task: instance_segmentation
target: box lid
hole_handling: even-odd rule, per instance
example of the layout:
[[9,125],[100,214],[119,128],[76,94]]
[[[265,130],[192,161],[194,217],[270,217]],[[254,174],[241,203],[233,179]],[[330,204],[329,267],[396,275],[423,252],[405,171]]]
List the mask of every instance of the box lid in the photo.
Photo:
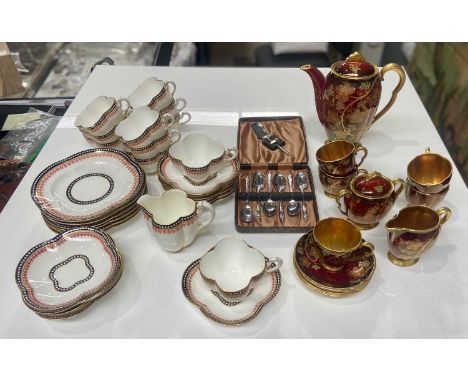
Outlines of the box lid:
[[[250,166],[274,164],[280,166],[284,165],[305,164],[308,162],[308,153],[306,139],[302,118],[298,116],[276,117],[251,117],[239,119],[238,136],[238,142],[239,160],[241,166]],[[278,149],[272,151],[264,145],[261,140],[255,134],[250,125],[253,122],[261,122],[270,136],[274,134],[286,142],[283,148],[293,155],[289,156]]]

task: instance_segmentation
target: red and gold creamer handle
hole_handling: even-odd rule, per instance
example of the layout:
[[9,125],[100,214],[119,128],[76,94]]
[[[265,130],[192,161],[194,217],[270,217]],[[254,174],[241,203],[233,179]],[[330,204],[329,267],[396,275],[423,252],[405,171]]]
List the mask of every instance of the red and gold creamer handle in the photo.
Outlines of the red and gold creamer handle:
[[374,123],[388,111],[392,106],[396,100],[397,95],[402,88],[405,82],[406,78],[405,72],[401,66],[397,64],[393,63],[389,63],[382,68],[379,75],[380,75],[382,81],[384,80],[384,76],[386,72],[391,71],[395,71],[399,77],[399,81],[397,85],[393,91],[390,99],[386,106],[379,112],[374,116],[372,123]]

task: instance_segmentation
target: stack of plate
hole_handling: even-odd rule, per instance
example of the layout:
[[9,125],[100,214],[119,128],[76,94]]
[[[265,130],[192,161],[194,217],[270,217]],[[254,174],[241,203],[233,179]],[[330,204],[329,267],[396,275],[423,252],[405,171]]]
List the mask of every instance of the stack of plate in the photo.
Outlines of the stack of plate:
[[364,289],[371,280],[375,270],[376,264],[375,254],[367,247],[362,247],[358,249],[360,257],[362,256],[361,261],[351,261],[339,271],[329,271],[322,266],[319,253],[320,249],[314,239],[313,229],[300,238],[296,245],[293,257],[294,267],[301,281],[308,287],[320,294],[332,297],[342,297],[354,294]]
[[197,201],[207,201],[211,203],[225,198],[235,192],[238,186],[239,164],[237,159],[230,160],[227,165],[220,169],[217,175],[206,183],[202,185],[194,185],[185,178],[179,167],[174,164],[171,157],[166,153],[160,160],[157,171],[160,182],[165,190],[177,188],[185,192],[190,199]]
[[61,319],[70,318],[81,313],[115,286],[120,279],[123,269],[122,258],[119,254],[111,237],[102,231],[91,227],[80,227],[65,232],[48,241],[42,243],[29,250],[19,263],[16,269],[16,282],[20,290],[25,305],[41,317],[52,319]]
[[140,196],[146,193],[146,179],[144,173],[135,161],[126,154],[120,151],[111,149],[91,149],[80,152],[51,165],[41,172],[32,185],[31,194],[34,201],[41,211],[42,216],[49,228],[56,232],[61,232],[74,228],[84,226],[92,226],[99,229],[107,229],[122,223],[126,221],[138,213],[139,209],[137,201]]

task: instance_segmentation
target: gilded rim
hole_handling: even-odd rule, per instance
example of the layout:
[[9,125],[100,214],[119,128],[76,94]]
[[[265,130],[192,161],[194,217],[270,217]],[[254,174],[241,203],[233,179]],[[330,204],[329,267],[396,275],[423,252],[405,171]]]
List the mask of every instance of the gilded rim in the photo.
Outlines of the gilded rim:
[[[428,233],[436,229],[442,229],[442,222],[438,211],[445,212],[451,216],[452,213],[451,210],[446,207],[442,207],[436,210],[428,206],[422,205],[414,205],[408,206],[403,208],[396,214],[385,224],[385,228],[390,232],[401,231],[405,231],[415,233]],[[438,223],[432,227],[427,229],[417,229],[397,227],[388,227],[388,224],[393,220],[398,217],[401,212],[408,209],[422,209],[420,208],[425,209],[431,213],[435,214],[437,217]]]
[[374,68],[374,73],[370,75],[362,76],[355,76],[345,75],[338,73],[335,69],[337,65],[341,63],[341,61],[340,61],[333,63],[331,66],[331,71],[333,75],[342,79],[354,81],[358,81],[367,80],[371,79],[379,75],[379,68],[374,64],[368,63],[371,64]]
[[321,222],[329,220],[337,220],[349,223],[356,229],[359,234],[361,238],[358,244],[355,246],[349,249],[343,250],[339,250],[331,249],[327,247],[320,243],[320,240],[317,239],[315,233],[315,229],[312,229],[308,232],[312,232],[313,237],[315,241],[319,246],[324,248],[325,250],[336,253],[341,253],[352,252],[356,250],[360,247],[363,240],[362,237],[361,233],[358,226],[351,221],[350,220],[336,217],[330,217],[317,221],[316,225],[320,223]]

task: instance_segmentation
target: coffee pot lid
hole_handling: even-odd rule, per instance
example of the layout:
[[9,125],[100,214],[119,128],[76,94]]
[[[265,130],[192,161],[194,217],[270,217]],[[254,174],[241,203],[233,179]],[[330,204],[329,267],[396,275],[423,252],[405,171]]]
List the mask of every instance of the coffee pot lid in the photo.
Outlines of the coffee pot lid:
[[363,56],[358,52],[354,52],[345,59],[346,60],[336,62],[332,65],[331,69],[334,74],[347,79],[369,79],[378,74],[378,68],[374,64],[367,62]]
[[365,197],[374,198],[379,198],[388,196],[393,190],[393,184],[391,180],[381,174],[377,172],[372,172],[372,173],[360,175],[353,179],[352,184],[353,190],[357,193]]

